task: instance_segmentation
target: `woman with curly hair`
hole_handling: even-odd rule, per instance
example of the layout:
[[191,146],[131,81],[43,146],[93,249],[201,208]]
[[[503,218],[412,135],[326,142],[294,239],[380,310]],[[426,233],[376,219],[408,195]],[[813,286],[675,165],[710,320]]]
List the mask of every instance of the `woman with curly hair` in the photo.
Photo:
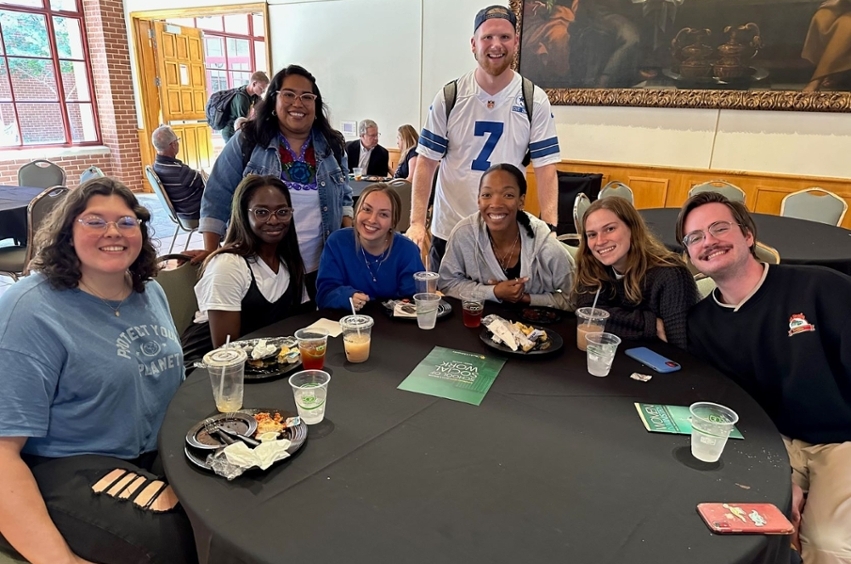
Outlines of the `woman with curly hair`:
[[149,232],[150,215],[125,185],[111,178],[96,178],[67,193],[46,220],[33,243],[37,254],[30,266],[35,273],[15,284],[0,298],[0,364],[3,368],[4,393],[0,395],[0,534],[30,562],[197,562],[191,527],[174,494],[157,474],[157,436],[168,404],[184,377],[183,356],[164,292],[155,281],[156,257]]
[[599,289],[598,307],[610,313],[605,330],[627,339],[658,338],[682,348],[686,348],[686,321],[688,309],[698,301],[698,292],[693,278],[682,259],[676,254],[666,249],[648,230],[639,214],[629,201],[615,196],[595,201],[587,210],[583,219],[583,232],[577,255],[577,266],[573,292],[576,307],[590,307]]
[[298,242],[305,268],[307,288],[311,297],[315,296],[315,283],[321,252],[328,237],[339,228],[352,226],[353,210],[352,190],[347,181],[348,164],[343,136],[331,127],[327,115],[328,111],[313,75],[300,66],[291,65],[276,73],[262,101],[255,108],[255,114],[228,143],[217,159],[205,189],[202,200],[199,230],[204,236],[205,251],[209,253],[216,249],[225,233],[235,189],[244,176],[251,174],[277,176],[286,184],[292,197],[293,221],[298,228]]
[[207,258],[201,278],[194,288],[200,309],[194,324],[185,332],[182,340],[187,364],[202,357],[207,352],[224,344],[229,336],[233,340],[301,311],[303,302],[307,301],[304,284],[304,271],[295,227],[292,223],[293,211],[291,196],[285,184],[276,176],[248,175],[237,187],[224,245]]

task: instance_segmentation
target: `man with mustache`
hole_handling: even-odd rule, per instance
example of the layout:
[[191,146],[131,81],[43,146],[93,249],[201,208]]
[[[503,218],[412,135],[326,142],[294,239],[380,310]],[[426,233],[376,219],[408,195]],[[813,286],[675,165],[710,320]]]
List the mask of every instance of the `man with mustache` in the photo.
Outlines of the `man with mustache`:
[[783,436],[792,467],[793,520],[798,528],[803,560],[806,564],[851,564],[851,376],[851,276],[819,266],[770,265],[758,262],[753,251],[756,240],[756,227],[745,206],[710,191],[687,199],[680,212],[675,230],[696,269],[714,279],[717,289],[691,309],[688,319],[689,350],[716,366],[750,393],[768,413]]
[[483,9],[476,15],[471,45],[478,67],[455,81],[455,103],[445,100],[445,89],[441,89],[435,98],[420,137],[417,151],[420,156],[413,180],[411,223],[406,235],[423,249],[427,248],[425,222],[437,161],[443,161],[438,170],[431,227],[432,235],[432,270],[436,270],[450,234],[460,220],[476,212],[478,186],[481,175],[494,164],[509,163],[525,171],[524,158],[528,150],[535,173],[542,219],[554,230],[557,223],[558,183],[555,164],[561,160],[554,120],[546,93],[535,86],[530,119],[523,93],[523,78],[510,68],[518,48],[515,14],[504,6],[495,5]]

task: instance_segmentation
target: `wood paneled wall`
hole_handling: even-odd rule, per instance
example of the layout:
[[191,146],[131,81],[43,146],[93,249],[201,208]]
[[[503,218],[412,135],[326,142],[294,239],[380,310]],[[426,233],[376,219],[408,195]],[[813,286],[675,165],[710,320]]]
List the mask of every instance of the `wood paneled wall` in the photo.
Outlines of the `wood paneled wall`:
[[[614,180],[620,181],[630,186],[634,192],[636,208],[678,207],[687,199],[688,191],[696,184],[720,179],[731,183],[745,190],[747,207],[753,212],[779,215],[783,197],[793,192],[816,186],[832,192],[841,197],[851,206],[851,179],[794,176],[777,174],[728,171],[713,171],[620,164],[571,161],[563,161],[556,166],[560,171],[596,173],[603,173],[603,185]],[[529,193],[526,200],[526,209],[532,213],[539,213],[534,171],[530,166],[527,176],[529,183]],[[843,220],[842,226],[851,230],[851,212]]]

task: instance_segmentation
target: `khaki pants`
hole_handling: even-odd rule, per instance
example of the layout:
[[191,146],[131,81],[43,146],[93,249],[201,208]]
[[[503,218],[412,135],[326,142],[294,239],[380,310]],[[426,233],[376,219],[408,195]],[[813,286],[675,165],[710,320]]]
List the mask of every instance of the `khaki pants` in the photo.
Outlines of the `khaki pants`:
[[811,444],[800,440],[784,437],[792,469],[792,479],[807,495],[800,527],[800,538],[802,545],[802,556],[805,564],[851,564],[851,442],[831,444]]

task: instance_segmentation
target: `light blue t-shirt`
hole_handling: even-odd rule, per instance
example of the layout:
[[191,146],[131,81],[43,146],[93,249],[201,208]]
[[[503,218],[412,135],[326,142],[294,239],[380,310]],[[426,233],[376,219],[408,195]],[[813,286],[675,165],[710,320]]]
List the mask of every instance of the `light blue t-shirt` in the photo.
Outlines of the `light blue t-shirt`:
[[133,292],[120,306],[120,317],[102,300],[78,289],[55,290],[41,274],[36,273],[12,285],[0,300],[0,437],[29,437],[22,452],[47,457],[63,457],[85,454],[97,454],[129,459],[156,449],[158,433],[168,404],[184,377],[182,350],[162,288],[154,281],[147,282],[145,293]]

